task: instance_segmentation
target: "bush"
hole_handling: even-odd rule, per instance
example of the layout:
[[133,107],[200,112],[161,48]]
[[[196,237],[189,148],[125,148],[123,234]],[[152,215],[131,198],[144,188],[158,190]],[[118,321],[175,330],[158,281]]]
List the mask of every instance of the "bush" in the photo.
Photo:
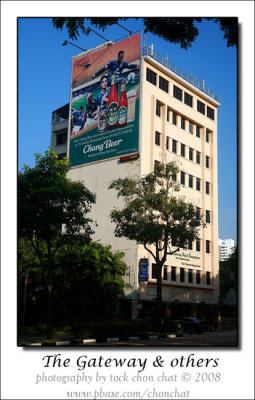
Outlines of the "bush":
[[130,336],[136,336],[140,335],[145,332],[151,331],[151,324],[147,321],[138,320],[128,321],[121,320],[115,321],[111,321],[88,322],[77,323],[72,326],[72,333],[78,338],[84,339],[95,338],[99,340],[103,340],[109,337],[116,337],[127,338]]

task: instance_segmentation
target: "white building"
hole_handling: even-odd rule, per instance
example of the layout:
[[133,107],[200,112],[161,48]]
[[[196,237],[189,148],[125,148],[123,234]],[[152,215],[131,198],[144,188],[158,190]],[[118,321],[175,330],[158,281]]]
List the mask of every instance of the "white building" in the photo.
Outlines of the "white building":
[[233,252],[234,250],[234,240],[232,239],[224,239],[226,240],[219,239],[219,261],[226,261]]

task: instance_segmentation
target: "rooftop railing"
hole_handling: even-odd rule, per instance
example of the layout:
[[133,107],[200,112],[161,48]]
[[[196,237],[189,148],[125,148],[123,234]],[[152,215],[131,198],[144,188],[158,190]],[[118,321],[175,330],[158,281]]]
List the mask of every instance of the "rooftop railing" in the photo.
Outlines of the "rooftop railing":
[[148,56],[154,59],[159,63],[192,85],[207,95],[216,101],[219,102],[219,96],[216,94],[210,89],[204,85],[203,81],[201,82],[200,82],[195,78],[190,75],[189,75],[174,65],[166,58],[158,54],[154,51],[152,47],[147,46],[141,49],[141,57]]

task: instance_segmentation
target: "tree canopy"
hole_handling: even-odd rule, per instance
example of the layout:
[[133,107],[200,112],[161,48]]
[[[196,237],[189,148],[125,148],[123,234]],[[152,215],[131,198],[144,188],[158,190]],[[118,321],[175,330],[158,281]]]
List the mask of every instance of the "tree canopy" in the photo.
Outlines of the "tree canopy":
[[[238,21],[237,17],[219,17],[215,18],[209,17],[205,18],[195,17],[143,17],[144,33],[149,32],[171,43],[179,44],[182,49],[189,49],[199,34],[199,29],[197,26],[204,19],[212,21],[219,24],[220,28],[224,34],[224,38],[227,42],[227,47],[237,47],[238,43]],[[57,17],[53,19],[53,26],[57,29],[62,30],[65,25],[70,39],[76,40],[81,33],[87,35],[91,32],[91,28],[87,25],[89,24],[104,31],[107,27],[129,19],[126,17],[91,17],[87,18],[81,17],[77,18],[67,17]]]
[[230,289],[235,289],[233,290],[237,291],[238,285],[238,248],[236,245],[233,252],[226,261],[221,261],[220,264],[220,294],[222,298],[227,294]]
[[77,240],[82,237],[82,240],[89,241],[93,231],[91,227],[92,221],[87,215],[96,199],[94,194],[89,191],[82,182],[73,182],[67,178],[67,173],[69,169],[69,162],[65,159],[59,160],[57,156],[51,148],[50,150],[46,151],[44,156],[39,154],[35,154],[35,168],[25,166],[18,176],[18,239],[28,241],[32,247],[34,253],[38,264],[42,267],[42,271],[48,291],[48,325],[47,336],[51,337],[53,333],[52,316],[52,304],[54,257],[61,247],[73,240]]
[[[155,261],[157,273],[157,317],[161,319],[162,288],[161,284],[162,276],[162,268],[166,261],[168,255],[172,255],[181,248],[187,247],[188,242],[199,238],[199,228],[202,224],[202,216],[198,215],[196,207],[192,203],[188,203],[182,198],[175,193],[179,191],[179,185],[176,181],[176,175],[179,170],[173,162],[165,164],[158,164],[153,172],[141,178],[131,178],[117,179],[111,183],[110,189],[116,189],[118,192],[117,196],[123,198],[124,202],[124,207],[120,209],[115,208],[111,213],[111,219],[116,224],[115,233],[116,237],[125,237],[142,245],[151,255]],[[157,321],[158,328],[161,321]]]

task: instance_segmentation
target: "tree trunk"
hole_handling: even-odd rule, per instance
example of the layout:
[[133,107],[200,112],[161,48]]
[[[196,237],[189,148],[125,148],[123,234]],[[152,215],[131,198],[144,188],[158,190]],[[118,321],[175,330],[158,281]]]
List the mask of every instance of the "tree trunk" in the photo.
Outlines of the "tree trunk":
[[162,305],[162,266],[164,265],[157,264],[157,286],[156,305],[156,316],[155,320],[156,326],[155,325],[156,330],[160,332],[162,329],[163,308]]
[[52,300],[53,280],[52,265],[51,258],[51,252],[50,245],[48,242],[48,284],[47,291],[48,297],[47,318],[47,339],[52,339],[53,337],[53,326],[52,307]]

